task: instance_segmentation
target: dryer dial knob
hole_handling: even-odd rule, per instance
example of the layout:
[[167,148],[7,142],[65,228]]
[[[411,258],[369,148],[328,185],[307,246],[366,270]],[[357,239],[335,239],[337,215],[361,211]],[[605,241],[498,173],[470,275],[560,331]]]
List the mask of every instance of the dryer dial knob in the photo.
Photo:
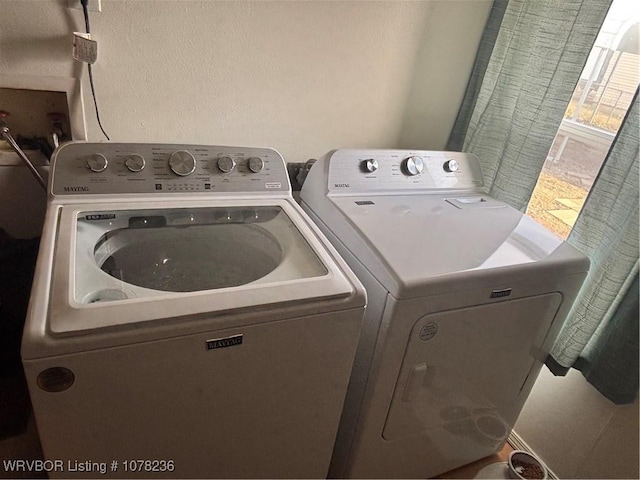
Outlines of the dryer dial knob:
[[379,166],[378,161],[374,159],[367,159],[362,161],[360,166],[361,166],[362,171],[366,173],[372,173],[378,170]]
[[418,156],[410,156],[404,160],[402,164],[403,170],[405,174],[411,176],[415,176],[419,174],[424,170],[424,164],[422,158]]
[[106,157],[101,154],[92,154],[87,160],[87,167],[93,172],[98,173],[103,171],[107,169],[108,165],[108,161]]
[[248,167],[250,171],[254,173],[258,173],[263,170],[264,166],[264,162],[261,158],[257,157],[251,157],[248,161]]
[[223,156],[218,158],[217,162],[217,166],[220,171],[224,173],[230,173],[234,170],[236,166],[236,161],[231,157],[227,156]]
[[145,160],[141,155],[133,154],[127,157],[125,161],[125,165],[129,171],[134,172],[139,172],[143,170],[145,166]]
[[451,172],[449,173],[457,172],[459,169],[459,165],[457,161],[455,160],[449,160],[444,163],[443,167],[446,172]]
[[187,176],[191,174],[195,171],[196,165],[196,161],[192,154],[185,150],[181,150],[175,152],[170,155],[169,160],[169,164],[171,171],[177,175],[182,176]]

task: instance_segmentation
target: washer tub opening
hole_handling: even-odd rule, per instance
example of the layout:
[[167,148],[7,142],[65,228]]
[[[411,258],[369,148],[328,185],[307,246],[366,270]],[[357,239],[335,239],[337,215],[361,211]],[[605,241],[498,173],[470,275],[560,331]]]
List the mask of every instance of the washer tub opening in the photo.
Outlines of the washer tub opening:
[[127,228],[111,231],[101,237],[94,250],[94,258],[103,260],[98,266],[106,273],[129,284],[156,290],[172,292],[189,292],[239,286],[258,280],[276,269],[281,262],[283,254],[281,246],[274,236],[265,229],[255,224],[211,224],[180,227],[175,226],[143,229]]

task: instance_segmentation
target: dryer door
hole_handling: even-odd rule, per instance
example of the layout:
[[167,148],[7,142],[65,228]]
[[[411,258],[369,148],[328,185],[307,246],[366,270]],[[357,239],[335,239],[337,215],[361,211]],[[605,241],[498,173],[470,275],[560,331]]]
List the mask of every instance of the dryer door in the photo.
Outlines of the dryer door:
[[519,410],[520,399],[524,400],[532,383],[527,381],[531,375],[535,377],[546,355],[542,348],[546,335],[562,301],[561,293],[551,293],[543,295],[426,315],[416,322],[410,336],[383,434],[385,440],[394,440],[437,431],[438,436],[448,433],[459,438],[471,437],[479,443],[498,443],[506,439]]

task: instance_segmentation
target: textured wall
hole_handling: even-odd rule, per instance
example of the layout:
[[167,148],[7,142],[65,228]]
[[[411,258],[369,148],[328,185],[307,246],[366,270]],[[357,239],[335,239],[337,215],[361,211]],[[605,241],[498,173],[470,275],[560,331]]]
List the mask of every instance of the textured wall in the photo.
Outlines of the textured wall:
[[[309,1],[264,2],[125,0],[102,0],[103,12],[91,14],[92,32],[100,47],[94,74],[103,124],[113,140],[210,143],[271,146],[280,150],[288,161],[303,161],[337,147],[387,147],[404,146],[443,148],[463,94],[491,1]],[[81,11],[66,8],[67,0],[1,0],[0,5],[0,75],[82,77],[89,141],[101,141],[85,72],[71,57],[71,32],[84,29]]]

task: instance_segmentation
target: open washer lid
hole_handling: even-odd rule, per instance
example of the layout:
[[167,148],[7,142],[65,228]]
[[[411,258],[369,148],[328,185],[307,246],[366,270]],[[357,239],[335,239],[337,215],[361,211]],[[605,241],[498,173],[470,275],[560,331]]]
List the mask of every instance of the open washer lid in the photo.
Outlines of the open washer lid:
[[237,201],[217,205],[213,202],[124,203],[110,209],[102,203],[61,207],[56,228],[56,251],[54,256],[49,315],[49,330],[57,335],[165,318],[242,309],[254,309],[277,304],[315,301],[333,298],[347,298],[354,295],[354,287],[293,206],[284,199]]

